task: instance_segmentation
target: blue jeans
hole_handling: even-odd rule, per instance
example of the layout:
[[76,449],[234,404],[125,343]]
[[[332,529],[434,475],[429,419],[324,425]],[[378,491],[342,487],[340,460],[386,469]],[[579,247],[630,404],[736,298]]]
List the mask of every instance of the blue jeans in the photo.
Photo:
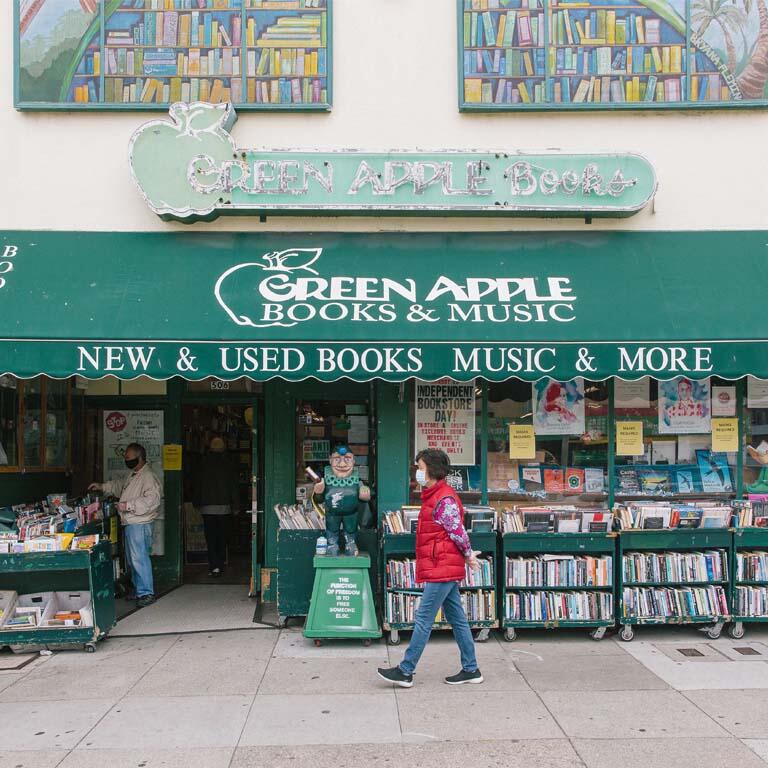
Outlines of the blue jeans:
[[123,527],[125,539],[125,548],[127,563],[130,569],[137,597],[141,597],[154,594],[152,567],[150,557],[153,540],[153,524],[148,522],[143,524],[128,524]]
[[443,606],[445,618],[451,625],[454,637],[459,647],[462,669],[471,673],[478,669],[473,639],[460,598],[459,581],[446,582],[425,583],[422,597],[415,618],[415,624],[410,644],[399,667],[404,674],[412,675],[431,635],[432,627],[439,608]]

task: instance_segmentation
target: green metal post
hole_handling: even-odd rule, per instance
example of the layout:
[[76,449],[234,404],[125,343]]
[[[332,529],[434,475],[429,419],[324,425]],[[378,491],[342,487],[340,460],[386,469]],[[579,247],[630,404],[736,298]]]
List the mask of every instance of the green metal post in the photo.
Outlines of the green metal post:
[[488,382],[484,380],[481,383],[481,404],[482,402],[481,422],[481,504],[488,504],[487,469],[488,435],[489,418],[488,409]]
[[615,455],[615,409],[614,384],[615,378],[608,379],[608,445],[607,468],[608,498],[609,508],[613,508],[614,500]]

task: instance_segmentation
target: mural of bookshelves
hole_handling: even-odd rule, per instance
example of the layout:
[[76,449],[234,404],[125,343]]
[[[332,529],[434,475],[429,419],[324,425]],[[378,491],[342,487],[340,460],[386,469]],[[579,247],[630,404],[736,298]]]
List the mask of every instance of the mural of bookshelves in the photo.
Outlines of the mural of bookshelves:
[[[96,107],[106,105],[134,109],[164,109],[175,101],[233,102],[237,107],[256,109],[329,109],[331,104],[330,25],[330,0],[102,0],[93,2],[96,11],[78,43],[70,39],[73,66],[46,75],[61,80],[59,102],[69,105]],[[17,94],[17,103],[24,103],[23,87]],[[19,15],[19,34],[23,36],[22,22],[26,17]]]
[[706,40],[707,30],[718,26],[716,19],[709,20],[695,2],[676,0],[643,3],[636,0],[458,0],[460,33],[462,37],[460,108],[470,110],[550,108],[648,108],[690,104],[721,105],[743,99],[736,76],[730,71],[716,42]]

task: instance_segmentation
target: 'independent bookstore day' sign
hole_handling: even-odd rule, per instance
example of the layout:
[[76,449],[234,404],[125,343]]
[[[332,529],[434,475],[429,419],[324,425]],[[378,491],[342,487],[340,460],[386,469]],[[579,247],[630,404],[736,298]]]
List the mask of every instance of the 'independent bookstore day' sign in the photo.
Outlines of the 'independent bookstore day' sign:
[[172,122],[157,120],[143,125],[131,138],[129,158],[133,176],[150,208],[164,219],[184,221],[211,220],[224,213],[276,214],[293,212],[335,214],[350,213],[377,215],[392,213],[403,215],[443,213],[497,215],[630,216],[648,204],[656,190],[654,167],[644,158],[635,154],[570,155],[557,153],[531,154],[491,151],[408,151],[368,152],[356,150],[307,151],[238,149],[229,131],[237,119],[232,104],[176,103],[169,108]]

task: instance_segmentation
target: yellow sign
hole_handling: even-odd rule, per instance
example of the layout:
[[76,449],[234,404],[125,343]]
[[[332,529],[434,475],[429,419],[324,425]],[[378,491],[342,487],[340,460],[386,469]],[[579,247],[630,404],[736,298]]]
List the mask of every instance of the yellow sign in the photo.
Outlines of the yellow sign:
[[738,418],[714,418],[711,420],[712,432],[712,452],[738,452]]
[[616,421],[616,456],[639,456],[644,454],[643,433],[643,421]]
[[521,425],[509,424],[509,459],[534,459],[536,456],[536,445],[534,429],[532,425]]
[[163,467],[164,471],[180,471],[182,468],[182,446],[177,444],[167,444],[163,446]]

